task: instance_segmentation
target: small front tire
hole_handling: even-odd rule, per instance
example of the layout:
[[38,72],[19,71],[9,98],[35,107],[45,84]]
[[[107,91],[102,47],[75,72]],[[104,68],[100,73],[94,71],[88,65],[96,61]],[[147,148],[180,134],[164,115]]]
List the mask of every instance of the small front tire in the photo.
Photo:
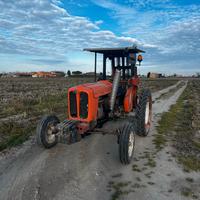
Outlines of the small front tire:
[[50,115],[48,116],[44,116],[38,124],[37,127],[36,131],[37,137],[37,143],[41,146],[42,146],[46,148],[51,148],[57,144],[58,140],[55,134],[56,133],[55,130],[56,125],[60,122],[58,118],[54,115]]
[[126,123],[123,127],[119,132],[119,156],[121,163],[126,165],[130,163],[132,158],[135,146],[135,134],[136,130],[135,129],[135,125],[132,123]]

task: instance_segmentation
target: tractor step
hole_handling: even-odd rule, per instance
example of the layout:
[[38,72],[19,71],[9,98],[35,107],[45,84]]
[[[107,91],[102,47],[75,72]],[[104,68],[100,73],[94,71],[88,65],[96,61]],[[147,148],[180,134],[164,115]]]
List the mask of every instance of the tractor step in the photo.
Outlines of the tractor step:
[[70,144],[80,141],[81,137],[79,135],[77,131],[77,122],[79,121],[71,120],[66,120],[68,119],[65,120],[57,125],[57,127],[58,131],[59,131],[57,135],[58,139],[58,141],[59,143]]

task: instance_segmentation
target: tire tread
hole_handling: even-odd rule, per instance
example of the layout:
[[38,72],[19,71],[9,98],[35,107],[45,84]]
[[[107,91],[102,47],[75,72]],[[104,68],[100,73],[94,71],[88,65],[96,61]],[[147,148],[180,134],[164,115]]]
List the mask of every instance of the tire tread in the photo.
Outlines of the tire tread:
[[136,112],[137,128],[137,135],[142,136],[143,136],[143,137],[148,135],[148,131],[146,131],[145,126],[145,119],[146,105],[149,98],[151,99],[151,103],[152,102],[152,98],[151,93],[149,89],[143,89],[141,93],[139,98],[139,102],[136,108]]

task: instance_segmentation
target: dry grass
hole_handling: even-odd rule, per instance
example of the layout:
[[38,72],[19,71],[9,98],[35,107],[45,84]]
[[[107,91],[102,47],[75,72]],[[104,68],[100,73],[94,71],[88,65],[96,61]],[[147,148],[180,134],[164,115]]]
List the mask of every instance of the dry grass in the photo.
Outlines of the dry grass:
[[33,131],[35,127],[31,123],[25,124],[22,125],[22,124],[11,121],[4,123],[1,124],[0,131],[5,134],[3,134],[1,135],[0,150],[0,151],[11,146],[15,146],[22,143],[26,140],[27,140],[30,135],[31,132]]
[[38,120],[42,115],[50,113],[55,113],[61,117],[62,119],[66,117],[67,113],[67,91],[69,87],[79,84],[87,82],[93,80],[90,78],[86,79],[82,78],[52,78],[48,79],[38,78],[7,78],[9,79],[2,78],[0,81],[0,111],[0,151],[6,148],[20,144],[24,142],[32,133],[35,129]]

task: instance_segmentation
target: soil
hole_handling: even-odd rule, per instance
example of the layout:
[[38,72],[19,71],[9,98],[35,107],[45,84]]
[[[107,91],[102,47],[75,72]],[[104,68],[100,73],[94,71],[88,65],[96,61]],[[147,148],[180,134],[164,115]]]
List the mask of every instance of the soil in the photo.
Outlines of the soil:
[[[133,160],[130,165],[124,166],[119,162],[117,138],[112,135],[99,135],[94,134],[84,138],[81,142],[71,145],[59,144],[55,147],[51,149],[44,149],[37,146],[34,137],[19,147],[11,149],[10,151],[1,154],[0,159],[0,199],[5,200],[47,200],[60,200],[99,199],[103,200],[114,199],[124,199],[128,200],[137,199],[143,200],[188,199],[187,194],[187,187],[191,184],[197,195],[199,192],[200,174],[195,172],[189,173],[184,172],[182,169],[170,155],[171,148],[167,146],[161,151],[156,153],[152,141],[156,132],[156,128],[157,122],[161,114],[169,109],[171,105],[175,103],[185,88],[187,83],[185,81],[185,85],[166,98],[162,99],[156,100],[161,95],[168,92],[172,87],[153,93],[154,104],[153,105],[153,125],[147,138],[136,136],[136,146]],[[194,182],[187,182],[192,179]]]

